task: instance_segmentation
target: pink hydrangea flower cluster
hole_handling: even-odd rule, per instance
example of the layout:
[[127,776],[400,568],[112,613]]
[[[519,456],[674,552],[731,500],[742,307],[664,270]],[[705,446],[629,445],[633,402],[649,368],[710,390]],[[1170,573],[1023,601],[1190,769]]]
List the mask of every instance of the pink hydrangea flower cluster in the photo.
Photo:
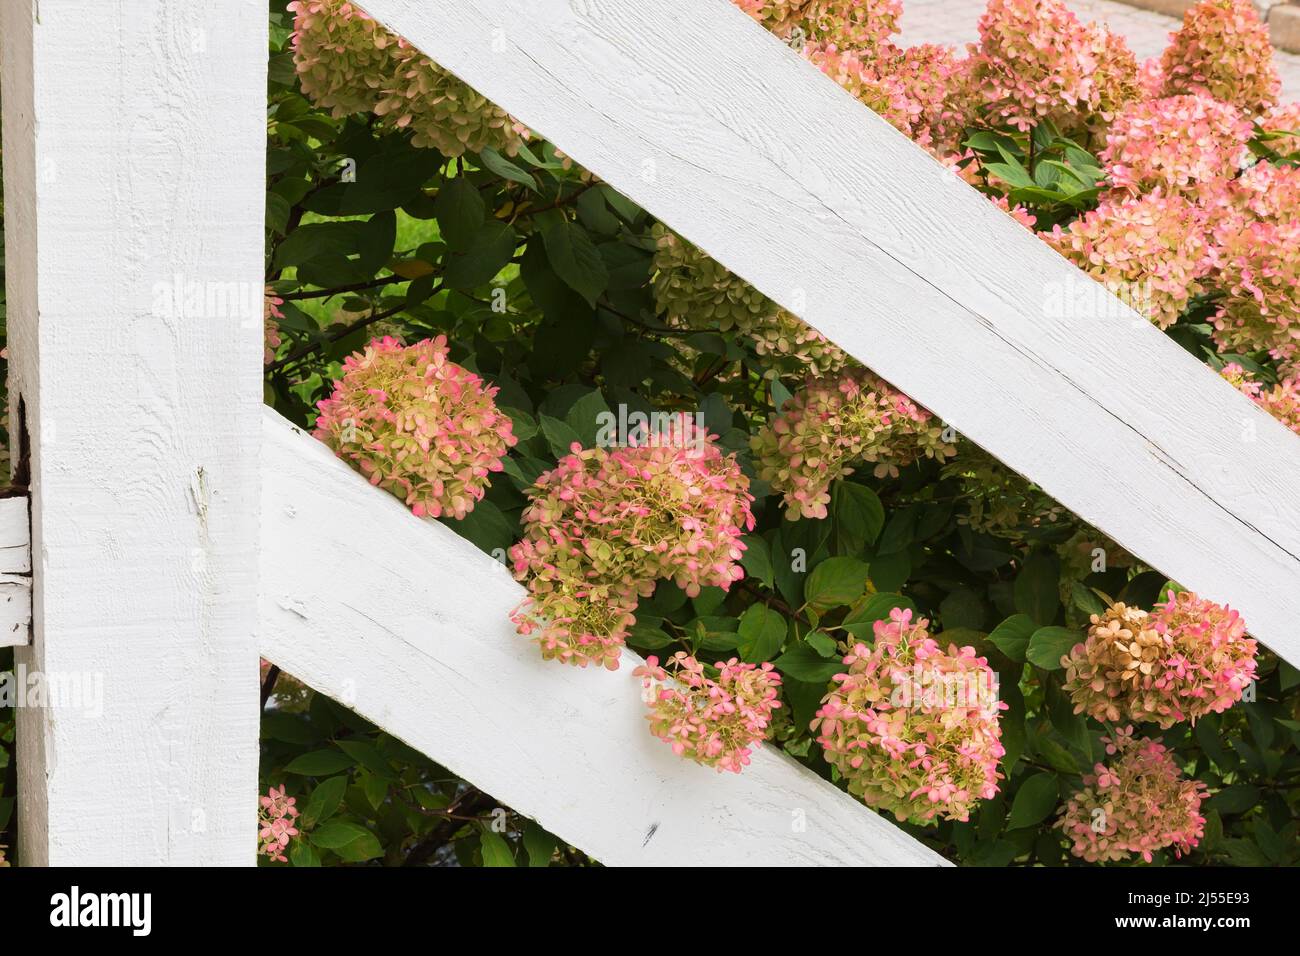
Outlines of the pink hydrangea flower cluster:
[[404,55],[403,43],[357,6],[346,0],[292,0],[287,9],[294,14],[294,30],[291,40],[299,83],[305,95],[318,106],[330,110],[336,118],[372,111],[382,97],[389,78],[395,74]]
[[299,816],[295,798],[285,796],[285,785],[278,788],[272,787],[259,800],[258,853],[278,862],[288,862],[283,852],[300,833],[293,821]]
[[349,0],[293,0],[287,8],[294,13],[293,52],[302,90],[317,105],[331,110],[336,118],[366,111],[384,118],[394,129],[412,129],[414,145],[434,148],[448,156],[458,156],[467,151],[477,152],[488,146],[513,155],[523,141],[517,124],[503,111],[406,42],[389,31]]
[[1213,254],[1216,286],[1221,295],[1212,321],[1216,343],[1224,352],[1266,350],[1280,365],[1290,365],[1300,359],[1300,169],[1259,163],[1224,189],[1219,208],[1215,210]]
[[898,31],[898,21],[902,13],[902,0],[734,0],[735,4],[779,37],[791,42],[827,43],[846,48],[865,50],[886,42],[890,35]]
[[1230,363],[1222,369],[1220,374],[1267,412],[1295,433],[1300,434],[1300,374],[1281,380],[1270,389],[1258,381],[1237,363]]
[[1114,196],[1104,199],[1097,208],[1072,221],[1066,229],[1058,225],[1045,237],[1055,248],[1162,329],[1175,323],[1193,297],[1206,291],[1204,281],[1211,268],[1206,216],[1199,206],[1180,195],[1167,195],[1158,190],[1139,197]]
[[955,446],[943,439],[944,428],[930,413],[868,371],[858,368],[835,377],[811,378],[774,419],[750,439],[760,477],[782,493],[789,517],[826,518],[832,482],[852,474],[854,463],[874,463],[877,476],[898,475],[898,469],[924,457],[942,459],[956,454]]
[[1300,152],[1300,102],[1277,105],[1258,121],[1263,132],[1274,137],[1267,140],[1266,145],[1281,156],[1293,156]]
[[991,0],[979,23],[980,42],[969,46],[974,85],[988,113],[1024,132],[1047,118],[1068,135],[1097,137],[1117,111],[1138,94],[1137,62],[1122,38],[1098,24],[1084,24],[1059,0]]
[[1205,818],[1199,810],[1208,790],[1203,782],[1185,777],[1171,753],[1162,743],[1145,737],[1134,739],[1131,725],[1103,739],[1107,754],[1114,758],[1108,763],[1097,762],[1093,773],[1082,775],[1084,787],[1068,800],[1056,824],[1071,842],[1071,854],[1092,863],[1119,861],[1138,853],[1148,864],[1156,851],[1172,847],[1178,858],[1197,846],[1204,832]]
[[1215,342],[1226,351],[1267,350],[1274,359],[1284,364],[1294,363],[1300,356],[1300,221],[1282,225],[1247,220],[1234,229],[1216,229],[1220,259],[1216,280],[1226,295],[1212,319]]
[[1215,229],[1231,231],[1252,219],[1275,225],[1287,225],[1300,219],[1300,167],[1259,162],[1244,170],[1220,190],[1205,197],[1203,204],[1216,214]]
[[973,117],[967,61],[960,58],[952,48],[928,44],[902,48],[887,43],[873,50],[842,49],[832,44],[811,44],[805,51],[805,56],[842,87],[918,144],[943,157],[959,150],[962,133]]
[[445,335],[406,346],[389,336],[374,341],[362,352],[349,356],[329,398],[319,401],[314,434],[371,482],[401,498],[417,516],[463,518],[484,495],[491,473],[503,470],[502,460],[516,441],[511,420],[494,405],[497,389],[450,360]]
[[270,365],[275,359],[276,351],[282,343],[277,320],[283,318],[283,313],[280,307],[284,302],[283,298],[276,296],[273,290],[268,286],[265,291],[264,298],[264,365]]
[[1203,0],[1186,12],[1182,26],[1161,58],[1162,94],[1166,96],[1188,93],[1202,93],[1252,113],[1263,111],[1275,103],[1280,89],[1280,79],[1274,66],[1268,29],[1260,20],[1251,0]]
[[858,643],[843,658],[847,671],[835,676],[835,687],[825,697],[812,725],[826,756],[847,782],[848,789],[870,806],[895,813],[896,818],[927,822],[940,818],[966,822],[978,800],[991,798],[998,791],[998,762],[1005,752],[1000,742],[999,712],[1008,706],[997,700],[996,676],[972,647],[950,646],[946,652],[928,632],[925,618],[913,622],[911,610],[894,608],[888,620],[874,623],[874,648]]
[[1194,195],[1202,188],[1221,185],[1239,172],[1250,154],[1247,145],[1253,133],[1253,124],[1234,107],[1205,96],[1188,94],[1131,103],[1118,114],[1106,138],[1106,146],[1099,156],[1115,188],[1141,194],[1155,189]]
[[709,677],[704,665],[684,652],[678,652],[661,667],[657,657],[651,656],[632,673],[641,678],[648,698],[650,733],[672,746],[673,752],[720,771],[740,772],[750,761],[751,750],[765,738],[774,711],[782,706],[779,697],[780,677],[769,662],[756,665],[732,659],[716,663],[717,678]]
[[1092,615],[1087,638],[1061,659],[1066,672],[1064,688],[1073,701],[1075,713],[1085,713],[1099,721],[1153,722],[1166,729],[1184,720],[1195,721],[1206,714],[1223,712],[1241,698],[1243,689],[1256,678],[1256,641],[1245,636],[1245,624],[1237,612],[1188,592],[1174,594],[1151,613],[1117,602],[1100,615]]
[[749,337],[758,353],[778,361],[787,360],[793,368],[825,372],[841,369],[848,360],[844,352],[820,334],[694,246],[659,224],[652,230],[657,242],[653,263],[653,289],[657,309],[669,326],[685,330],[737,332]]
[[708,585],[726,589],[744,574],[738,563],[745,548],[740,537],[754,526],[748,483],[734,455],[724,455],[711,436],[697,429],[687,416],[679,416],[667,429],[647,435],[639,444],[611,449],[572,447],[572,452],[537,480],[522,519],[525,535],[510,551],[516,576],[528,584],[530,599],[514,616],[521,633],[536,636],[544,656],[583,666],[594,661],[614,670],[639,597],[650,595],[658,578],[670,579],[693,597]]

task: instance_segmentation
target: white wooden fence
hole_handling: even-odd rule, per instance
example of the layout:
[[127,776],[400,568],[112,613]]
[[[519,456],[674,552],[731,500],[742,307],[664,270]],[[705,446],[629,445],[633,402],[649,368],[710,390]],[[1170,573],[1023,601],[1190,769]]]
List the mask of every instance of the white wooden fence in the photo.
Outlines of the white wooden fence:
[[[646,734],[633,678],[548,665],[511,632],[505,615],[522,594],[504,572],[444,528],[420,523],[270,411],[258,429],[260,314],[157,317],[150,303],[160,281],[261,283],[265,10],[260,0],[177,6],[164,1],[8,0],[2,12],[12,420],[23,402],[30,448],[33,618],[21,661],[50,670],[107,674],[101,719],[19,711],[21,838],[26,863],[252,863],[256,789],[256,650],[605,862],[938,863],[941,859],[881,818],[769,748],[738,778],[679,762]],[[1254,634],[1293,663],[1300,662],[1300,441],[1138,316],[1113,302],[1094,316],[1053,316],[1049,303],[1091,281],[723,0],[369,0],[366,9],[445,66],[1153,566],[1243,612]],[[28,581],[21,567],[2,565],[0,587]]]

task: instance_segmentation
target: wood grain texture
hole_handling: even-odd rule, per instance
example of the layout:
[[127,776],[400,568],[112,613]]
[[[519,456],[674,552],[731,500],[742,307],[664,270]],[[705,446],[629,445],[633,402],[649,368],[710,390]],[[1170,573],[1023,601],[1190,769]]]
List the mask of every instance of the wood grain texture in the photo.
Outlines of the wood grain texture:
[[[1296,664],[1300,655],[1300,440],[808,64],[723,0],[365,0],[371,14],[766,293],[1152,566],[1189,587],[1241,610],[1253,634]],[[1054,303],[1092,290],[1091,306],[1063,316]]]
[[31,610],[31,564],[29,502],[26,496],[0,498],[0,647],[28,645],[30,638]]
[[267,18],[263,0],[194,4],[157,0],[8,0],[0,6],[3,71],[5,225],[12,422],[22,401],[31,445],[34,628],[31,646],[18,650],[18,664],[49,679],[102,687],[101,705],[18,710],[19,824],[22,863],[64,865],[251,864],[255,861],[258,745],[256,610],[258,448],[260,435]]
[[626,650],[619,671],[580,669],[542,660],[534,643],[516,634],[508,616],[525,596],[506,568],[444,526],[414,518],[396,499],[373,488],[318,442],[269,410],[265,412],[261,621],[261,654],[319,691],[329,695],[605,864],[676,865],[805,864],[942,865],[945,861],[888,821],[770,747],[762,747],[742,775],[722,774],[677,757],[648,731],[639,680],[630,672],[642,659]]

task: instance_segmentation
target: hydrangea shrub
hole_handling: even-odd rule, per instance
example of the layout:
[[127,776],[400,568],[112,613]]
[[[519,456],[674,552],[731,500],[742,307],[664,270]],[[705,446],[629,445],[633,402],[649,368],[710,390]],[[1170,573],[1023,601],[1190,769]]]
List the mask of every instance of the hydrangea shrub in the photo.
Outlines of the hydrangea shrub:
[[[800,319],[797,295],[777,304],[345,1],[299,0],[272,16],[267,170],[267,401],[424,519],[444,523],[520,579],[528,595],[514,616],[522,651],[563,681],[558,662],[614,668],[626,694],[644,693],[647,743],[656,760],[688,759],[725,773],[744,772],[757,747],[774,747],[832,781],[953,861],[970,865],[1299,864],[1300,674],[1253,641],[1225,595],[1188,594],[849,356]],[[972,187],[1116,293],[1243,393],[1243,427],[1272,427],[1250,404],[1297,430],[1300,107],[1281,101],[1264,31],[1247,0],[1200,2],[1161,56],[1140,65],[1121,38],[1052,0],[992,0],[969,48],[901,45],[896,0],[738,0],[736,5]],[[348,710],[266,665],[261,859],[265,865],[584,865],[583,855]],[[0,801],[0,845],[15,842]],[[1072,321],[1107,320],[1085,306]]]

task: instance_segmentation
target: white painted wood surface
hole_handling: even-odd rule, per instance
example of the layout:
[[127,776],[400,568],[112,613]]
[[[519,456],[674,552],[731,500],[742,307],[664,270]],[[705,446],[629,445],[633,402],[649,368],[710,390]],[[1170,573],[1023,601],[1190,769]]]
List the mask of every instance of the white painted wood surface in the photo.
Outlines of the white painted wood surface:
[[0,647],[25,645],[29,643],[31,616],[31,577],[29,504],[27,496],[0,498]]
[[11,423],[22,400],[30,434],[35,613],[32,644],[16,654],[29,673],[84,689],[81,704],[18,710],[19,822],[22,862],[29,864],[251,864],[255,861],[258,747],[256,624],[267,23],[264,0],[193,4],[159,0],[5,0],[1,7]]
[[[1300,440],[1275,421],[894,130],[724,0],[363,0],[368,12],[810,324],[1142,559],[1192,589],[1241,609],[1253,634],[1295,664],[1300,658]],[[1054,316],[1052,302],[1092,287],[1098,293],[1086,315]]]
[[680,758],[649,733],[639,681],[631,672],[641,658],[625,650],[620,670],[580,669],[542,660],[534,643],[516,634],[508,616],[525,596],[506,568],[442,525],[415,519],[396,499],[375,489],[322,445],[268,409],[263,420],[261,654],[289,673],[345,704],[514,809],[606,864],[769,864],[943,865],[945,861],[890,822],[770,747],[762,747],[741,775],[721,774]]

